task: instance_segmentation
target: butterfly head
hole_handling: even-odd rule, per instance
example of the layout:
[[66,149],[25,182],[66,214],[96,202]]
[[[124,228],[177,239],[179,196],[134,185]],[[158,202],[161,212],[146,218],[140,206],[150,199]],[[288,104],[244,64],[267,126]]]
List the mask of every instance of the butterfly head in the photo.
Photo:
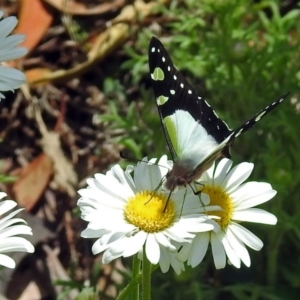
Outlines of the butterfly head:
[[166,176],[165,188],[166,188],[171,191],[173,191],[177,189],[177,187],[186,186],[189,182],[187,181],[188,177],[189,177],[184,169],[175,165],[174,165],[173,169],[168,172]]

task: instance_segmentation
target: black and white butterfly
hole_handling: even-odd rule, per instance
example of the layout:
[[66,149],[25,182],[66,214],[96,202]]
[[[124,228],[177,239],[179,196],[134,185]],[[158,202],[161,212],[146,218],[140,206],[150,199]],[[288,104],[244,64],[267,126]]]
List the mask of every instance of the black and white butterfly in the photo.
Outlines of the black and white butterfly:
[[199,178],[203,172],[207,170],[213,163],[218,158],[222,156],[230,158],[230,148],[235,138],[252,127],[257,122],[283,101],[287,95],[283,96],[260,111],[246,122],[234,130],[229,129],[228,125],[222,120],[218,116],[208,103],[201,97],[197,95],[194,89],[174,66],[170,57],[161,42],[157,38],[152,37],[150,42],[148,55],[149,57],[149,65],[154,93],[160,117],[164,132],[171,155],[174,162],[173,168],[169,172],[166,177],[165,187],[171,191],[180,186],[184,186]]

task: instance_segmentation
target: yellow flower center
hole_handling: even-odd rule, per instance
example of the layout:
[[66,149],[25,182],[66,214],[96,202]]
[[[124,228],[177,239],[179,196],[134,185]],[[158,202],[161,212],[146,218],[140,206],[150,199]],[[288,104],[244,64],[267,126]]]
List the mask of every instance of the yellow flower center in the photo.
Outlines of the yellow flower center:
[[139,228],[139,229],[149,233],[159,232],[171,226],[175,217],[175,207],[174,202],[170,198],[167,205],[167,198],[165,195],[158,193],[146,191],[138,192],[134,197],[131,197],[125,207],[124,212],[124,217],[126,221],[134,225]]
[[220,219],[215,219],[215,220],[220,226],[223,230],[226,229],[229,224],[230,224],[233,212],[233,204],[230,197],[220,186],[206,185],[200,190],[205,193],[209,195],[210,199],[210,205],[217,205],[219,206],[223,209],[219,211],[212,211],[206,212],[210,215],[214,215],[220,217]]

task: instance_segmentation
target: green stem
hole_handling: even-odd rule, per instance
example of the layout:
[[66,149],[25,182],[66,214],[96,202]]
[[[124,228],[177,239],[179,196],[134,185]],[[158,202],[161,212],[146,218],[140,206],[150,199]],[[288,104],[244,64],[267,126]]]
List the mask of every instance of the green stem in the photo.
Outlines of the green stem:
[[[132,275],[132,277],[133,279],[137,277],[140,273],[141,266],[141,262],[138,257],[138,254],[136,254],[133,258]],[[135,285],[132,290],[131,293],[131,299],[134,300],[138,300],[139,298],[139,285]]]
[[150,300],[151,298],[151,264],[147,258],[145,248],[144,246],[143,252],[142,273],[143,273],[142,282],[142,299],[145,300]]

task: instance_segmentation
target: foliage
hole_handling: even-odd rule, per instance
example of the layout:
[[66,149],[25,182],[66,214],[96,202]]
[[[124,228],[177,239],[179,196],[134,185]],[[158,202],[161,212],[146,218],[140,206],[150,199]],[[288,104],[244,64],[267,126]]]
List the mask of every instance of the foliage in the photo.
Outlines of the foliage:
[[[263,226],[252,228],[264,242],[265,246],[260,253],[251,252],[252,266],[248,269],[243,265],[240,271],[229,267],[221,271],[215,271],[210,257],[206,257],[203,264],[180,277],[157,274],[155,299],[182,299],[188,297],[194,299],[263,299],[299,299],[299,288],[298,255],[300,247],[300,224],[299,205],[300,162],[299,158],[300,140],[299,104],[298,93],[300,82],[299,37],[300,31],[299,10],[294,8],[283,14],[279,1],[262,1],[256,2],[243,0],[229,1],[201,1],[189,0],[187,1],[172,1],[169,8],[162,7],[160,12],[164,22],[156,33],[151,30],[158,25],[140,31],[133,46],[124,48],[130,58],[123,63],[122,70],[130,73],[130,78],[125,82],[121,82],[116,79],[107,78],[105,92],[111,100],[108,113],[99,117],[114,128],[124,128],[124,135],[117,141],[130,149],[137,159],[145,155],[153,157],[166,153],[166,147],[155,106],[150,84],[147,62],[147,49],[150,37],[154,34],[161,39],[177,66],[191,83],[232,127],[239,125],[269,103],[287,92],[291,92],[290,96],[273,112],[248,133],[238,138],[233,148],[233,160],[237,163],[241,161],[250,161],[256,164],[252,179],[270,182],[279,193],[269,204],[268,209],[278,217],[278,225],[265,231]],[[130,102],[126,102],[126,88],[133,88],[137,90]],[[121,87],[121,98],[116,96],[116,87]],[[109,92],[108,81],[114,88]],[[170,289],[176,285],[177,289]]]

